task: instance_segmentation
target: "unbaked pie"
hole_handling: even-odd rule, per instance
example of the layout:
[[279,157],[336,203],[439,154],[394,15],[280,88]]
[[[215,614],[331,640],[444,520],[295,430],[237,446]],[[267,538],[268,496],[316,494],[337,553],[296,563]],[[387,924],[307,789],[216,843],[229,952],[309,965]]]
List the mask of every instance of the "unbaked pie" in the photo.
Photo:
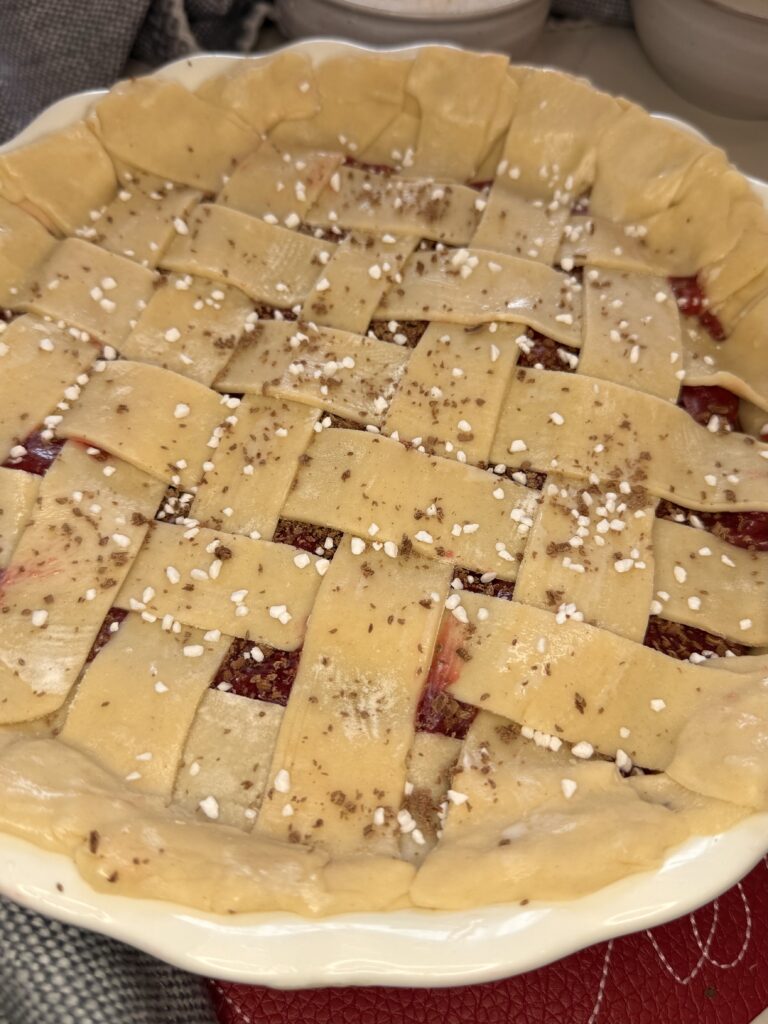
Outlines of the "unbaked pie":
[[571,898],[653,865],[689,835],[720,832],[768,800],[768,446],[759,440],[768,407],[768,216],[746,182],[711,145],[565,74],[510,66],[504,57],[430,47],[400,55],[342,54],[316,64],[297,50],[238,63],[192,92],[163,75],[119,84],[80,122],[0,155],[0,829],[71,856],[93,887],[224,912],[284,909],[306,914],[399,907],[458,908],[498,901]]

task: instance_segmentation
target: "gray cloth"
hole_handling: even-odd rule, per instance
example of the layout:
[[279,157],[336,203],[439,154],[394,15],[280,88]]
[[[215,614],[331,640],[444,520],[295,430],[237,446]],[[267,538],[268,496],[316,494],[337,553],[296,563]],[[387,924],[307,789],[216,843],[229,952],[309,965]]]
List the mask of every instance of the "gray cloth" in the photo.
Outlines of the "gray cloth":
[[215,1024],[216,1019],[203,979],[184,973],[116,941],[44,918],[0,897],[0,1024],[169,1024]]
[[631,0],[553,0],[551,13],[570,18],[586,18],[596,22],[627,26],[633,23],[631,7]]

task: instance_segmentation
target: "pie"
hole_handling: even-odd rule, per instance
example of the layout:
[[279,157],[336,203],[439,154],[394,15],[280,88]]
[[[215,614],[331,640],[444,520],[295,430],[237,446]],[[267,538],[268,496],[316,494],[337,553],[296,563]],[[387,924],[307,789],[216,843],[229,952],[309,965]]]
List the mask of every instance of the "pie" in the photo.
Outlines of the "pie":
[[307,915],[404,907],[455,909],[497,902],[571,899],[653,865],[692,835],[721,833],[768,802],[768,443],[768,213],[720,150],[624,101],[558,72],[510,66],[505,57],[428,46],[394,55],[344,51],[314,64],[302,49],[234,63],[193,91],[164,75],[119,83],[79,121],[0,156],[0,830],[72,857],[94,888],[226,913],[280,909]]

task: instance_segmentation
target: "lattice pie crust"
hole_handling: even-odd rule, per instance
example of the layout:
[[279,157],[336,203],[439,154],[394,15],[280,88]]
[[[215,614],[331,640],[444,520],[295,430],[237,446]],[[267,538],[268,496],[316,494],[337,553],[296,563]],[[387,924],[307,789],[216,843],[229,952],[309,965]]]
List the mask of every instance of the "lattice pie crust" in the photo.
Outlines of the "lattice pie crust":
[[315,66],[299,51],[239,63],[193,92],[161,76],[118,84],[81,122],[0,156],[0,647],[0,828],[71,856],[93,887],[225,912],[284,909],[310,915],[398,907],[457,908],[498,901],[571,898],[654,864],[690,834],[719,832],[768,801],[768,527],[768,446],[758,439],[768,406],[768,216],[720,150],[563,74],[509,66],[507,59],[428,46],[414,55],[336,55]]

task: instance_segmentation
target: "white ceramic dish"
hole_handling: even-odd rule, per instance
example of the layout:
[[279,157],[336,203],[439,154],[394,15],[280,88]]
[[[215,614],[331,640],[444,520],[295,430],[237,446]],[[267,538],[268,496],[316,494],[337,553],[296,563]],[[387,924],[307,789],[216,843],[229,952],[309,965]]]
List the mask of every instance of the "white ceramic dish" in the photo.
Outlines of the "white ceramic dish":
[[633,11],[636,30],[647,56],[671,86],[692,102],[716,113],[732,117],[757,120],[768,118],[768,4],[763,0],[633,0]]
[[[495,906],[460,912],[399,911],[387,913],[349,914],[314,921],[283,913],[216,916],[173,904],[97,893],[80,878],[71,860],[0,832],[0,893],[49,916],[120,939],[187,970],[223,979],[288,988],[337,985],[439,986],[478,983],[528,971],[590,945],[632,931],[656,926],[705,904],[738,881],[768,851],[768,813],[750,817],[723,835],[692,839],[671,853],[658,870],[631,876],[583,898],[569,902]],[[15,147],[81,118],[97,93],[84,93],[58,101],[1,150]],[[193,87],[240,57],[210,55],[177,61],[158,73]],[[318,61],[351,45],[324,40],[296,44]],[[753,182],[768,206],[768,184]]]
[[276,9],[280,29],[290,38],[304,38],[318,34],[339,35],[373,45],[399,45],[421,41],[437,41],[455,43],[470,48],[500,50],[517,60],[526,56],[543,30],[551,0],[476,0],[471,4],[447,3],[441,7],[432,3],[420,3],[415,0],[389,0],[384,11],[376,0],[282,0]]

